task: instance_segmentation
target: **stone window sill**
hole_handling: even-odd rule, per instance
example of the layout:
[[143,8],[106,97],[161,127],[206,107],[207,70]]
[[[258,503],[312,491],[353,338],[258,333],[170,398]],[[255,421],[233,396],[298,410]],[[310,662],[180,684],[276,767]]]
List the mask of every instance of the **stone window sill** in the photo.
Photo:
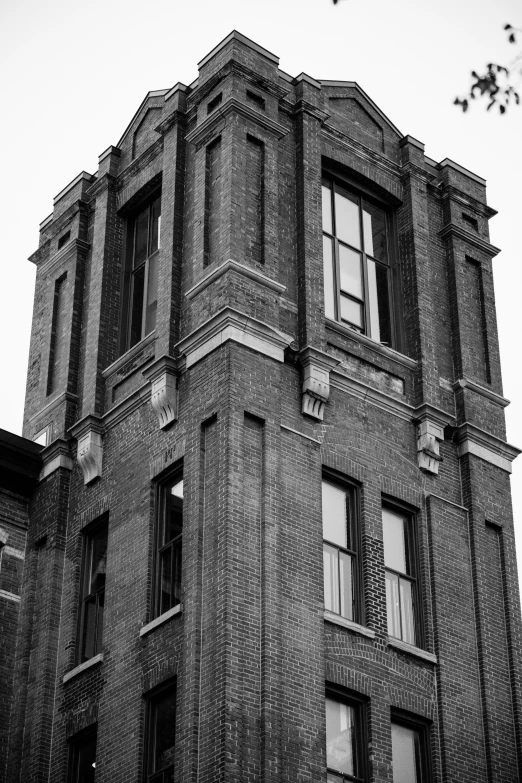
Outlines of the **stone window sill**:
[[324,610],[324,620],[348,629],[360,635],[373,639],[375,638],[375,631],[350,620],[349,620],[329,611]]
[[156,339],[156,332],[154,329],[139,342],[129,349],[109,366],[103,370],[102,375],[105,380],[136,356],[146,347]]
[[434,664],[438,663],[437,656],[427,651],[393,637],[388,637],[388,646],[392,647],[401,651],[409,653],[414,656],[422,659]]
[[79,665],[64,675],[62,682],[65,683],[78,675],[84,671],[102,662],[103,662],[103,653],[99,653],[99,654]]
[[399,352],[394,349],[376,341],[339,322],[326,317],[325,321],[327,327],[367,347],[371,350],[382,355],[399,364],[410,369],[415,369],[417,366],[417,361]]
[[140,638],[146,635],[157,627],[162,625],[173,617],[181,613],[181,604],[174,607],[148,623],[140,628]]

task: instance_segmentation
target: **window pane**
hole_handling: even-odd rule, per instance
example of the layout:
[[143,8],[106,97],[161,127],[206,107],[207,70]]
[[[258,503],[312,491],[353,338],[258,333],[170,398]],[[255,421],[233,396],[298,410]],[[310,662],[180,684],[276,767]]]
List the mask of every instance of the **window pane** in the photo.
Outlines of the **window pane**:
[[380,261],[387,263],[387,247],[386,224],[386,216],[383,210],[366,202],[363,202],[363,221],[364,243],[364,249],[367,254],[372,256]]
[[399,585],[400,591],[401,623],[401,628],[402,632],[401,636],[402,640],[411,644],[415,644],[413,608],[412,585],[407,579],[400,579]]
[[387,630],[389,635],[399,639],[401,638],[401,624],[400,615],[399,592],[399,577],[395,574],[386,571],[386,591],[387,613]]
[[323,481],[322,486],[322,507],[323,529],[323,538],[344,548],[348,548],[347,533],[346,492],[340,488],[328,482]]
[[343,552],[339,552],[340,588],[340,613],[342,617],[353,620],[353,584],[352,561],[352,556]]
[[134,233],[134,250],[133,267],[135,268],[146,260],[148,253],[148,233],[149,209],[148,207],[135,218]]
[[332,235],[332,224],[331,201],[331,189],[323,184],[322,189],[322,222],[323,230],[328,233]]
[[161,197],[157,198],[151,206],[151,216],[150,239],[150,255],[156,251],[160,245],[160,236],[161,214]]
[[334,288],[333,255],[333,240],[323,234],[323,259],[324,281],[324,291],[325,315],[330,318],[335,319]]
[[337,191],[335,193],[335,208],[336,234],[337,238],[358,249],[361,248],[358,198],[347,193],[342,194]]
[[174,760],[175,738],[176,698],[174,691],[170,691],[154,702],[154,743],[153,762],[154,766],[152,771],[158,771],[173,764]]
[[356,751],[355,720],[354,707],[326,698],[326,725],[327,747],[327,767],[344,774],[351,775],[356,775],[355,765]]
[[420,779],[417,773],[415,759],[415,745],[417,732],[413,730],[398,724],[392,723],[392,753],[393,781],[396,783],[420,783]]
[[364,299],[363,292],[362,267],[362,259],[361,254],[353,251],[340,244],[339,245],[340,286],[342,291],[360,299]]
[[84,611],[82,635],[83,642],[82,649],[82,654],[81,663],[95,656],[96,616],[96,596],[94,596],[84,603]]
[[363,324],[363,309],[361,304],[343,295],[342,295],[340,300],[341,306],[341,316],[342,320],[346,321],[358,327],[362,330]]
[[389,269],[381,264],[375,264],[376,274],[376,281],[380,338],[380,342],[388,344],[392,343],[391,330],[391,323],[389,293]]
[[107,545],[107,527],[105,527],[89,538],[89,547],[90,551],[89,558],[89,562],[90,580],[88,586],[88,594],[92,593],[105,587],[106,567]]
[[160,553],[160,614],[172,608],[172,551],[171,547],[170,547]]
[[74,775],[73,779],[74,783],[94,783],[95,777],[96,755],[96,738],[94,737],[85,740],[82,744],[77,745],[74,752],[76,757],[74,767],[75,765]]
[[98,594],[96,625],[96,634],[95,647],[94,654],[96,655],[102,651],[103,628],[104,616],[104,599],[105,595],[104,592]]
[[375,340],[380,342],[380,334],[379,315],[377,289],[376,268],[376,264],[372,259],[367,259],[368,279],[368,285],[369,289],[368,294],[368,300],[370,327],[370,336]]
[[408,573],[406,565],[405,544],[405,520],[403,516],[396,513],[384,507],[382,511],[385,566],[394,570],[403,573]]
[[146,313],[145,334],[147,334],[155,328],[156,324],[157,299],[158,277],[158,255],[156,254],[150,258],[148,268],[148,275],[147,298]]
[[339,583],[338,560],[338,550],[334,547],[324,544],[323,547],[324,586],[324,601],[326,610],[339,614]]
[[165,525],[163,543],[171,541],[182,533],[183,513],[183,480],[177,482],[171,488],[166,488],[166,506]]
[[141,266],[137,271],[133,273],[131,280],[131,312],[130,335],[130,345],[131,347],[141,340],[142,336],[142,318],[143,310],[144,282],[145,266]]

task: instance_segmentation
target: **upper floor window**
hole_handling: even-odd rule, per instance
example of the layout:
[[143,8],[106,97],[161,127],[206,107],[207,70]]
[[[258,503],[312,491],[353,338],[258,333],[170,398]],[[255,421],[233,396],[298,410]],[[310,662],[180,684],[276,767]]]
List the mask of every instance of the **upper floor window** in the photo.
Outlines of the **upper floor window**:
[[69,742],[69,757],[67,783],[94,783],[95,779],[96,765],[96,741],[97,737],[96,726],[76,734]]
[[156,323],[158,276],[158,252],[160,245],[161,213],[161,194],[157,196],[132,217],[128,223],[127,244],[127,291],[126,295],[127,305],[127,323],[125,349],[130,348],[155,329]]
[[325,313],[327,317],[338,321],[376,341],[390,345],[393,341],[392,313],[390,303],[391,290],[389,217],[386,211],[363,194],[331,179],[324,179],[322,190],[323,248]]
[[325,609],[351,621],[361,622],[361,599],[359,583],[358,544],[357,503],[356,488],[350,485],[324,479],[322,485],[323,551]]
[[174,783],[174,762],[175,740],[176,706],[176,685],[170,685],[148,698],[146,758],[146,783]]
[[364,750],[366,743],[364,737],[364,706],[361,701],[340,699],[335,693],[327,694],[326,701],[326,746],[327,768],[327,783],[347,783],[351,781],[362,783],[367,780]]
[[182,533],[183,523],[183,479],[179,470],[173,477],[159,484],[157,499],[155,584],[154,611],[156,617],[180,604],[181,576]]
[[420,646],[420,627],[418,582],[417,577],[418,567],[412,515],[399,509],[384,506],[382,510],[384,549],[386,576],[387,623],[389,635],[413,645]]
[[83,663],[101,652],[102,648],[103,620],[104,610],[108,525],[106,520],[84,534],[83,547],[83,569],[80,602],[79,631],[79,663]]
[[428,726],[424,723],[398,715],[392,715],[392,756],[393,778],[394,783],[428,783],[430,771],[428,737]]

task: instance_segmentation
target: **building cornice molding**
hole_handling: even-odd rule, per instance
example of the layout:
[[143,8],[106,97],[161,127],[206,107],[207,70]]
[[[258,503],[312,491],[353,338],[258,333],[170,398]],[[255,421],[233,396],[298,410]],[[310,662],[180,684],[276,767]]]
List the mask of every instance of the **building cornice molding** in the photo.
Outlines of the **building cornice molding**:
[[381,155],[370,149],[361,143],[352,139],[348,139],[343,133],[327,123],[322,126],[322,137],[326,140],[341,146],[367,163],[374,165],[387,175],[392,177],[399,181],[401,174],[401,169],[399,165],[393,163]]
[[176,125],[184,123],[186,120],[186,112],[178,108],[176,109],[163,120],[154,130],[158,133],[163,136],[167,133]]
[[233,259],[227,259],[211,270],[185,293],[185,297],[191,300],[211,284],[229,271],[234,271],[280,294],[286,290],[286,286],[270,278],[256,269],[245,265]]
[[42,264],[40,268],[40,273],[46,273],[54,266],[69,260],[68,256],[72,258],[72,257],[76,256],[76,260],[83,255],[85,255],[91,250],[91,244],[80,239],[76,238],[76,239],[71,240],[57,253],[47,258]]
[[374,352],[408,369],[415,370],[418,364],[416,360],[401,353],[385,345],[378,343],[365,335],[359,333],[342,324],[327,318],[325,321],[327,328],[365,346]]
[[37,411],[28,421],[32,422],[49,413],[65,401],[75,403],[78,401],[78,396],[70,392],[65,391],[54,398],[42,408]]
[[187,143],[193,144],[197,147],[201,146],[204,142],[220,124],[224,120],[233,113],[238,114],[248,120],[260,126],[266,131],[275,136],[278,140],[284,137],[288,132],[287,128],[269,117],[265,114],[256,110],[248,105],[237,99],[232,97],[224,101],[214,112],[195,128],[186,136]]
[[68,470],[72,470],[74,464],[71,455],[71,445],[70,441],[63,439],[57,439],[41,451],[42,467],[40,472],[39,481],[43,480],[60,468]]
[[150,399],[150,382],[147,381],[107,411],[103,417],[103,424],[105,432],[115,427]]
[[282,363],[284,359],[284,351],[292,341],[292,337],[257,319],[251,317],[231,307],[225,307],[202,324],[186,337],[179,341],[175,347],[185,358],[185,366],[189,368],[210,353],[228,341],[233,341]]
[[475,247],[490,257],[496,256],[501,250],[485,240],[482,239],[476,235],[460,227],[453,224],[446,224],[439,233],[439,236],[443,239],[453,238],[461,240]]
[[[327,112],[321,109],[305,99],[299,98],[292,106],[292,113],[295,117],[303,114],[307,114],[317,120],[323,125],[327,122],[331,115]],[[309,78],[305,79],[301,79],[300,81],[306,80],[310,83]],[[320,85],[316,86],[320,89]]]
[[364,383],[344,374],[341,370],[335,369],[330,372],[330,385],[353,396],[377,407],[403,420],[410,422],[412,421],[414,412],[414,407],[391,396]]
[[443,183],[439,183],[438,189],[442,200],[451,200],[467,208],[471,208],[477,213],[488,219],[495,216],[498,212],[487,204],[474,198],[453,185]]
[[455,381],[452,385],[453,390],[456,392],[467,389],[495,403],[504,408],[510,404],[510,400],[470,379],[464,377]]
[[258,88],[271,95],[279,100],[284,100],[290,91],[281,87],[277,83],[254,71],[231,57],[215,75],[200,85],[194,87],[187,99],[188,104],[190,108],[204,100],[215,88],[221,82],[230,75],[238,75],[253,86]]
[[472,454],[510,473],[512,472],[511,463],[522,451],[514,446],[486,431],[467,422],[463,422],[456,430],[454,437],[457,447],[458,456],[462,457],[467,454]]

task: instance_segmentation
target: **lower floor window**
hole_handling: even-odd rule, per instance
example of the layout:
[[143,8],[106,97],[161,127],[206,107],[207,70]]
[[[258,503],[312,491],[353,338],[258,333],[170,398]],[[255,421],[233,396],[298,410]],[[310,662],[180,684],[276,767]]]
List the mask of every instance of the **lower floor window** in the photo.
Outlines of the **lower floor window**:
[[427,783],[429,774],[428,749],[427,735],[429,730],[425,724],[417,724],[411,720],[399,721],[392,719],[392,755],[393,777],[394,783]]
[[147,783],[174,783],[174,762],[175,740],[176,706],[176,688],[174,684],[162,689],[148,699],[147,744]]
[[70,740],[69,749],[69,754],[68,783],[94,783],[95,779],[96,763],[96,728],[92,728],[85,731],[81,732]]
[[333,694],[326,697],[326,746],[327,768],[327,783],[345,783],[349,781],[363,782],[367,779],[364,772],[365,762],[363,754],[363,705],[360,701],[345,700]]

